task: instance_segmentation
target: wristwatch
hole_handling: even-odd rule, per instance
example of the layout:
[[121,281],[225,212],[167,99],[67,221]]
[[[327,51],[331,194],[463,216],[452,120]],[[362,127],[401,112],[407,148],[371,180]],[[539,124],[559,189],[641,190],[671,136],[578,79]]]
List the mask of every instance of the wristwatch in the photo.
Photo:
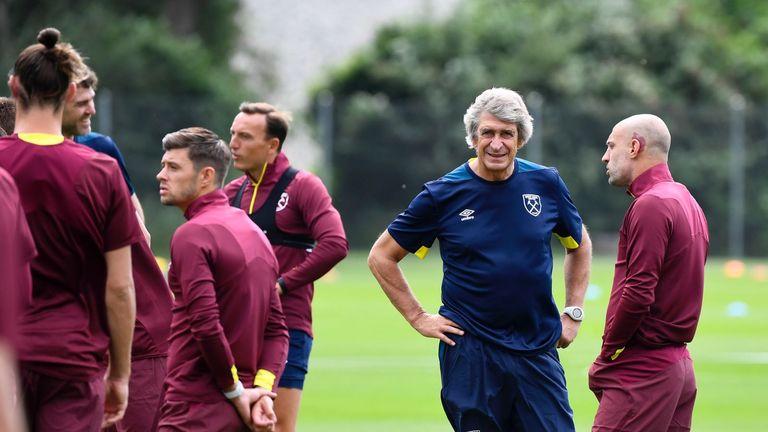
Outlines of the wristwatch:
[[224,396],[228,399],[234,399],[238,397],[243,394],[244,390],[244,387],[241,381],[237,381],[235,389],[229,392],[223,391]]
[[569,306],[564,308],[563,313],[567,315],[572,319],[575,321],[582,321],[584,316],[584,312],[582,308],[577,306]]

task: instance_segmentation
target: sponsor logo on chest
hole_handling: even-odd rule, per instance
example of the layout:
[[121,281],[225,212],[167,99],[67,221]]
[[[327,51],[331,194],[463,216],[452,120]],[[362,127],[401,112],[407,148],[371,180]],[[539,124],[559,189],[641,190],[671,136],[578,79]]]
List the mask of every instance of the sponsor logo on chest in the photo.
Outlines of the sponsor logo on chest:
[[461,216],[461,221],[465,221],[474,219],[473,215],[475,211],[471,209],[464,209],[463,211],[459,213],[460,218]]

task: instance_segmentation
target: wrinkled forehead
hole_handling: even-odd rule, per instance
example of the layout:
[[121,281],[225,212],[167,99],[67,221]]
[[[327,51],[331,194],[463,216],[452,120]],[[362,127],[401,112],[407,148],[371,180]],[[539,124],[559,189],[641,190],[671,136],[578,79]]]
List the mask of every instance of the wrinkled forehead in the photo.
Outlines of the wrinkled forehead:
[[478,126],[478,130],[486,129],[505,130],[507,129],[517,131],[518,127],[517,123],[513,122],[508,122],[503,120],[488,112],[484,112],[479,116]]

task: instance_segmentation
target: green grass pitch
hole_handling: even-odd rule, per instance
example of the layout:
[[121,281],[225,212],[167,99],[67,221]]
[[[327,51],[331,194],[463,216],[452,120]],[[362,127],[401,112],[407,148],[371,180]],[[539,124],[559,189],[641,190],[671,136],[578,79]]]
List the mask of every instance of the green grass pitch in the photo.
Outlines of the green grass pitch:
[[[317,283],[314,305],[315,340],[297,429],[306,432],[385,431],[414,432],[449,431],[450,427],[443,414],[439,399],[440,388],[436,340],[424,338],[410,328],[384,295],[367,269],[364,253],[353,253],[330,274]],[[712,259],[708,264],[703,312],[696,338],[689,348],[694,360],[699,390],[693,422],[693,431],[768,431],[766,388],[768,384],[768,283],[765,279],[766,268],[755,261],[747,262],[744,274],[737,278],[725,278],[723,260]],[[592,287],[585,305],[587,317],[574,344],[559,353],[565,368],[571,402],[578,431],[589,431],[597,405],[596,400],[587,387],[587,371],[599,348],[614,262],[609,257],[595,257],[591,280]],[[423,262],[410,255],[402,263],[405,274],[425,308],[434,313],[440,304],[441,264],[436,250]],[[562,257],[555,256],[554,292],[558,306],[563,307]]]

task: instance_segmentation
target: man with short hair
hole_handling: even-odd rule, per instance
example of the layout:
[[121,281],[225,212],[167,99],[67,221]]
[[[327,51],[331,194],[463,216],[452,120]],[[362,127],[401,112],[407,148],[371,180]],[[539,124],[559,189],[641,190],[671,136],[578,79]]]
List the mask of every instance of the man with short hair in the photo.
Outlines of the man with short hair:
[[[583,315],[583,299],[588,284],[592,244],[558,171],[516,157],[518,151],[529,139],[533,130],[532,120],[519,93],[503,88],[492,88],[479,95],[464,116],[467,143],[477,156],[439,179],[425,184],[422,190],[373,245],[368,259],[369,267],[390,300],[407,321],[423,336],[440,339],[441,400],[450,423],[456,431],[574,431],[574,425],[563,371],[556,348],[567,348],[576,337]],[[443,263],[442,305],[438,314],[429,314],[417,301],[398,264],[410,252],[423,259],[437,238]],[[565,309],[560,315],[552,296],[552,256],[550,240],[554,233],[565,247]]]
[[158,175],[161,204],[179,207],[188,221],[177,229],[171,241],[171,265],[169,271],[169,284],[175,295],[165,395],[159,426],[160,431],[209,431],[272,430],[275,420],[271,390],[282,371],[288,350],[288,334],[278,295],[274,288],[277,278],[278,263],[264,234],[253,225],[242,211],[232,208],[221,189],[231,158],[227,145],[209,130],[194,127],[167,134],[163,140],[162,168]]
[[66,137],[115,159],[121,169],[125,183],[129,190],[139,222],[147,240],[131,244],[132,272],[136,294],[136,320],[132,347],[130,389],[129,403],[124,417],[113,429],[120,432],[141,432],[155,429],[162,400],[162,386],[165,378],[171,317],[172,295],[149,244],[149,236],[144,224],[141,207],[132,185],[121,153],[116,144],[109,137],[91,132],[91,117],[95,114],[94,99],[98,80],[95,72],[88,67],[87,74],[77,85],[74,98],[65,103],[62,124],[62,132]]
[[[131,195],[131,199],[143,225],[145,221],[142,207],[128,173],[124,158],[117,145],[110,137],[92,131],[91,119],[96,114],[95,97],[98,84],[98,77],[92,69],[87,68],[86,76],[77,84],[77,89],[74,99],[68,102],[65,106],[62,123],[64,136],[104,154],[109,155],[117,161]],[[149,234],[145,231],[145,236]]]
[[282,149],[289,129],[290,115],[266,103],[243,102],[232,124],[230,145],[234,160],[234,167],[246,174],[226,185],[225,190],[233,206],[244,210],[253,222],[265,233],[273,248],[281,269],[275,289],[279,292],[290,335],[290,347],[285,371],[279,383],[275,408],[278,417],[277,432],[295,432],[298,414],[312,343],[312,316],[311,303],[314,292],[314,282],[330,270],[348,254],[348,246],[339,212],[333,207],[330,195],[320,179],[311,173],[293,168]]
[[667,163],[671,142],[669,130],[661,118],[650,114],[641,114],[627,118],[616,124],[607,140],[607,148],[602,158],[607,167],[608,184],[623,188],[634,198],[625,215],[619,234],[618,253],[612,290],[607,310],[602,349],[589,372],[589,385],[600,403],[592,426],[594,431],[686,431],[691,429],[692,414],[697,390],[692,360],[686,346],[694,337],[702,307],[704,274],[709,242],[708,225],[702,209],[684,185],[673,180]]

